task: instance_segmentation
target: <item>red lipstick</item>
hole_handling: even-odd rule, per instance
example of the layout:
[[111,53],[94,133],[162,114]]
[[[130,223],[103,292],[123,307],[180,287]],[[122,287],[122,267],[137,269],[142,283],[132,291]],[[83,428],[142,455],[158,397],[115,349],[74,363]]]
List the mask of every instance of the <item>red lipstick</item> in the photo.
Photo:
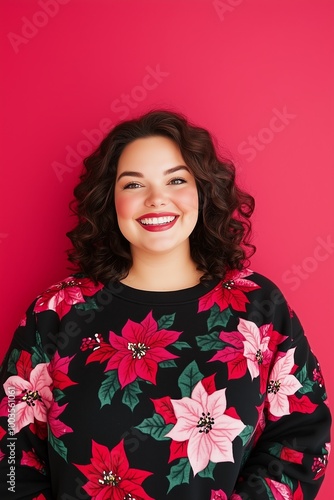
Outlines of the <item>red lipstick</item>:
[[[140,224],[142,228],[150,232],[158,232],[167,230],[174,226],[179,216],[177,214],[168,212],[161,213],[148,213],[135,220]],[[163,221],[159,222],[156,220],[162,218],[167,218],[172,220]]]

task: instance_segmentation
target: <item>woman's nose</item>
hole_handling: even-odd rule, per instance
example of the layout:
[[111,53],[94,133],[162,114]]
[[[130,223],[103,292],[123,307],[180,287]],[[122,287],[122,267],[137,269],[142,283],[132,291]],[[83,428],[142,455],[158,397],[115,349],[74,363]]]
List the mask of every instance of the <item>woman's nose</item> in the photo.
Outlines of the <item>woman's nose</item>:
[[164,206],[168,203],[168,199],[163,189],[157,187],[155,188],[151,188],[146,198],[145,203],[146,206],[155,207],[160,206]]

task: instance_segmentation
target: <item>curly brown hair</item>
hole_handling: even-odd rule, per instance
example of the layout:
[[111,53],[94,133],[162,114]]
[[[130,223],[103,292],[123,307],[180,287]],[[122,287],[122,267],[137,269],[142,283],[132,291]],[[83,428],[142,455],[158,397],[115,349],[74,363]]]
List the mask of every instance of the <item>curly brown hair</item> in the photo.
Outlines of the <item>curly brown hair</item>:
[[74,247],[68,251],[68,260],[75,265],[76,271],[82,272],[97,282],[118,281],[126,277],[132,265],[132,260],[129,243],[122,234],[118,226],[114,200],[114,191],[118,161],[125,147],[136,139],[154,136],[162,136],[170,138],[177,144],[186,163],[196,180],[199,199],[199,214],[197,223],[190,237],[191,256],[203,274],[201,281],[209,280],[215,277],[223,278],[228,270],[235,269],[241,270],[246,264],[248,259],[256,250],[254,245],[250,243],[251,229],[250,218],[254,210],[254,198],[236,185],[235,178],[235,168],[232,161],[218,157],[211,135],[203,128],[191,124],[185,116],[174,112],[163,110],[153,110],[138,118],[122,122],[115,126],[91,155],[84,160],[84,170],[80,177],[80,182],[74,189],[75,200],[71,203],[71,209],[78,219],[77,227],[67,233]]

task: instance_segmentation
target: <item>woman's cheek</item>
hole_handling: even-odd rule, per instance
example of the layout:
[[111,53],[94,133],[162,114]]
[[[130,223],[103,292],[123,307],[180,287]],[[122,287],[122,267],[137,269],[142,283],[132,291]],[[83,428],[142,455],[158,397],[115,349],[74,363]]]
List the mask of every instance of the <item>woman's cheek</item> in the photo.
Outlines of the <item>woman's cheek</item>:
[[131,216],[132,214],[132,204],[130,198],[125,196],[120,195],[115,197],[115,207],[118,219],[119,218],[127,218]]
[[186,193],[184,193],[184,196],[182,200],[182,204],[190,210],[198,210],[199,207],[198,202],[198,193],[196,189],[192,189],[194,190],[190,190]]

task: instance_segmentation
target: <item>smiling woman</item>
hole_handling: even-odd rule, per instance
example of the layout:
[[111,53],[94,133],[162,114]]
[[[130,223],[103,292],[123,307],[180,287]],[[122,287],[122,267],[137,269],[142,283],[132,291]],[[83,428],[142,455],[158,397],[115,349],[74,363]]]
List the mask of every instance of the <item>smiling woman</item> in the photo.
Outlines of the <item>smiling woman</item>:
[[[249,242],[254,199],[236,186],[234,164],[217,156],[209,132],[188,122],[185,117],[166,111],[153,111],[137,119],[118,124],[105,138],[95,152],[85,160],[85,169],[75,190],[77,225],[68,235],[73,244],[69,257],[76,273],[46,289],[29,307],[14,336],[1,373],[0,435],[8,437],[0,452],[0,471],[9,478],[10,489],[0,480],[0,499],[44,500],[74,498],[121,500],[268,500],[276,499],[313,500],[320,488],[328,461],[331,419],[320,364],[310,348],[298,318],[272,281],[248,268],[248,259],[256,248]],[[15,468],[7,470],[15,442]],[[5,419],[15,417],[15,425]]]

